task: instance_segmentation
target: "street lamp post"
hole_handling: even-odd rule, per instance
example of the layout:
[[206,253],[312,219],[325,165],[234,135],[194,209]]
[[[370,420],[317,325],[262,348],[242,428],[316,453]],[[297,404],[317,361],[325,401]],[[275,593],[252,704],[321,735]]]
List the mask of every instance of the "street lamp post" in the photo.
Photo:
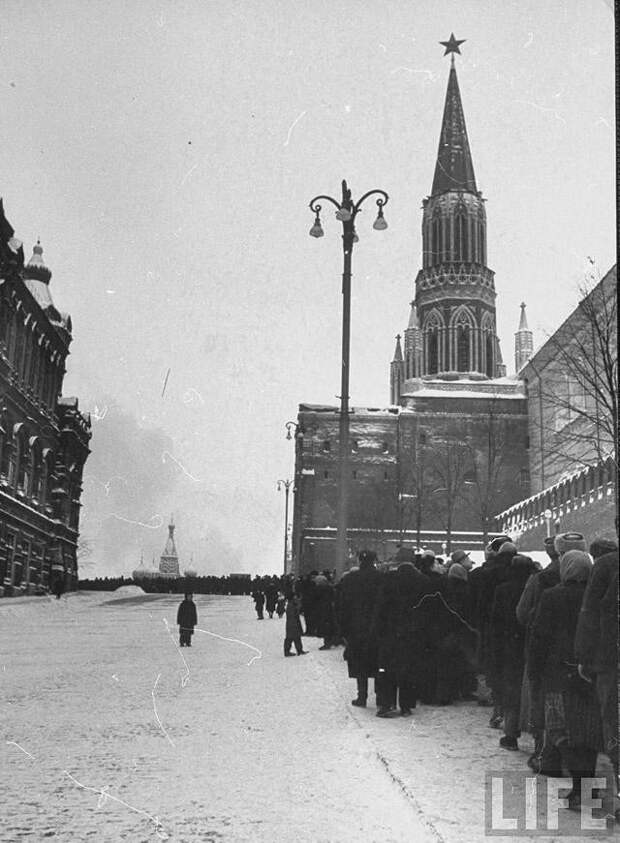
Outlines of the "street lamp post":
[[339,430],[339,472],[336,559],[335,568],[341,575],[345,568],[348,558],[347,529],[348,521],[348,504],[349,410],[350,317],[351,291],[351,265],[353,245],[358,239],[355,227],[355,219],[364,201],[371,196],[377,195],[376,204],[379,212],[372,227],[376,230],[383,230],[388,227],[383,215],[383,206],[388,202],[389,196],[384,190],[374,189],[364,194],[357,202],[353,202],[347,183],[342,180],[342,198],[340,202],[327,195],[321,195],[314,197],[308,205],[316,217],[309,234],[317,238],[324,236],[320,218],[321,200],[329,201],[336,209],[336,218],[342,222],[343,231],[342,235],[344,260],[342,280],[343,303],[341,381]]
[[288,520],[289,498],[289,490],[293,484],[292,480],[286,479],[288,480],[277,480],[277,490],[279,491],[284,487],[285,495],[285,511],[284,534],[284,548],[283,569],[283,573],[287,574],[288,546]]

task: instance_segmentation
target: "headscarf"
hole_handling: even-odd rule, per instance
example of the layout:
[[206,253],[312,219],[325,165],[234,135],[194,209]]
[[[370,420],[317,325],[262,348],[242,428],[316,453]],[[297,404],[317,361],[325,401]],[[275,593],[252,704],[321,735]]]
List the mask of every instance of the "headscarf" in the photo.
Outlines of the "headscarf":
[[592,564],[589,554],[584,551],[578,550],[570,550],[562,555],[560,561],[560,578],[562,583],[566,583],[570,581],[583,582],[587,582]]
[[450,567],[448,573],[448,577],[466,581],[468,577],[466,569],[459,563],[453,563]]

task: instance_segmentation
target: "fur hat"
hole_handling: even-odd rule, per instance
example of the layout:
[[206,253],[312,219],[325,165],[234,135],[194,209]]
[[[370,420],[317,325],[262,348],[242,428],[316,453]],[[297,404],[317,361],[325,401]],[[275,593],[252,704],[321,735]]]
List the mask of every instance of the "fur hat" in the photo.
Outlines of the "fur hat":
[[496,555],[509,555],[513,558],[517,553],[517,549],[515,545],[510,541],[505,541],[499,548]]
[[554,545],[556,550],[560,556],[571,550],[578,550],[586,552],[587,548],[584,536],[580,533],[574,532],[568,532],[556,535]]

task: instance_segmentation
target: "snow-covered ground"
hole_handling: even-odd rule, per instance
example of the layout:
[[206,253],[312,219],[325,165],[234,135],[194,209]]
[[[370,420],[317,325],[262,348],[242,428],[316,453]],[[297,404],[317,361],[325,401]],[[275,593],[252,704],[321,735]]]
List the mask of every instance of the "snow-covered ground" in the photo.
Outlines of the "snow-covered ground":
[[[472,843],[484,840],[484,779],[486,771],[525,770],[526,752],[510,753],[498,748],[499,733],[488,728],[488,711],[469,702],[446,708],[419,707],[411,719],[375,719],[373,706],[363,710],[350,707],[356,684],[347,678],[341,648],[320,652],[318,639],[303,638],[309,656],[282,658],[283,619],[257,621],[250,598],[196,596],[200,624],[191,649],[179,649],[175,623],[178,596],[83,593],[61,599],[27,598],[0,600],[0,700],[2,741],[0,747],[0,840],[119,841],[313,841]],[[561,817],[561,829],[571,822],[576,839],[583,839],[576,815]],[[515,817],[520,806],[507,794],[504,814]]]

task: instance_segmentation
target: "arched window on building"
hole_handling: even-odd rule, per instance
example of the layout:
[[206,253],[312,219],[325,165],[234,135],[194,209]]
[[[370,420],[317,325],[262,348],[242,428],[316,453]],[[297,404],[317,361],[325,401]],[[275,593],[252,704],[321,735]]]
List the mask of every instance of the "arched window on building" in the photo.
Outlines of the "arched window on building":
[[0,480],[9,481],[11,455],[13,447],[12,428],[5,409],[0,416]]
[[15,488],[19,491],[26,493],[28,488],[30,473],[30,452],[28,446],[28,442],[27,433],[23,423],[17,423],[14,428],[14,433],[16,444],[16,459],[15,478],[16,476]]
[[482,264],[482,265],[486,265],[485,231],[484,221],[480,219],[478,222],[478,262]]
[[50,493],[52,488],[53,476],[55,468],[55,456],[53,452],[50,448],[44,448],[42,452],[42,468],[41,489],[40,504],[49,504],[51,501]]
[[37,501],[40,500],[42,481],[42,455],[40,442],[37,437],[31,437],[30,443],[31,461],[31,484],[30,493],[31,497]]

